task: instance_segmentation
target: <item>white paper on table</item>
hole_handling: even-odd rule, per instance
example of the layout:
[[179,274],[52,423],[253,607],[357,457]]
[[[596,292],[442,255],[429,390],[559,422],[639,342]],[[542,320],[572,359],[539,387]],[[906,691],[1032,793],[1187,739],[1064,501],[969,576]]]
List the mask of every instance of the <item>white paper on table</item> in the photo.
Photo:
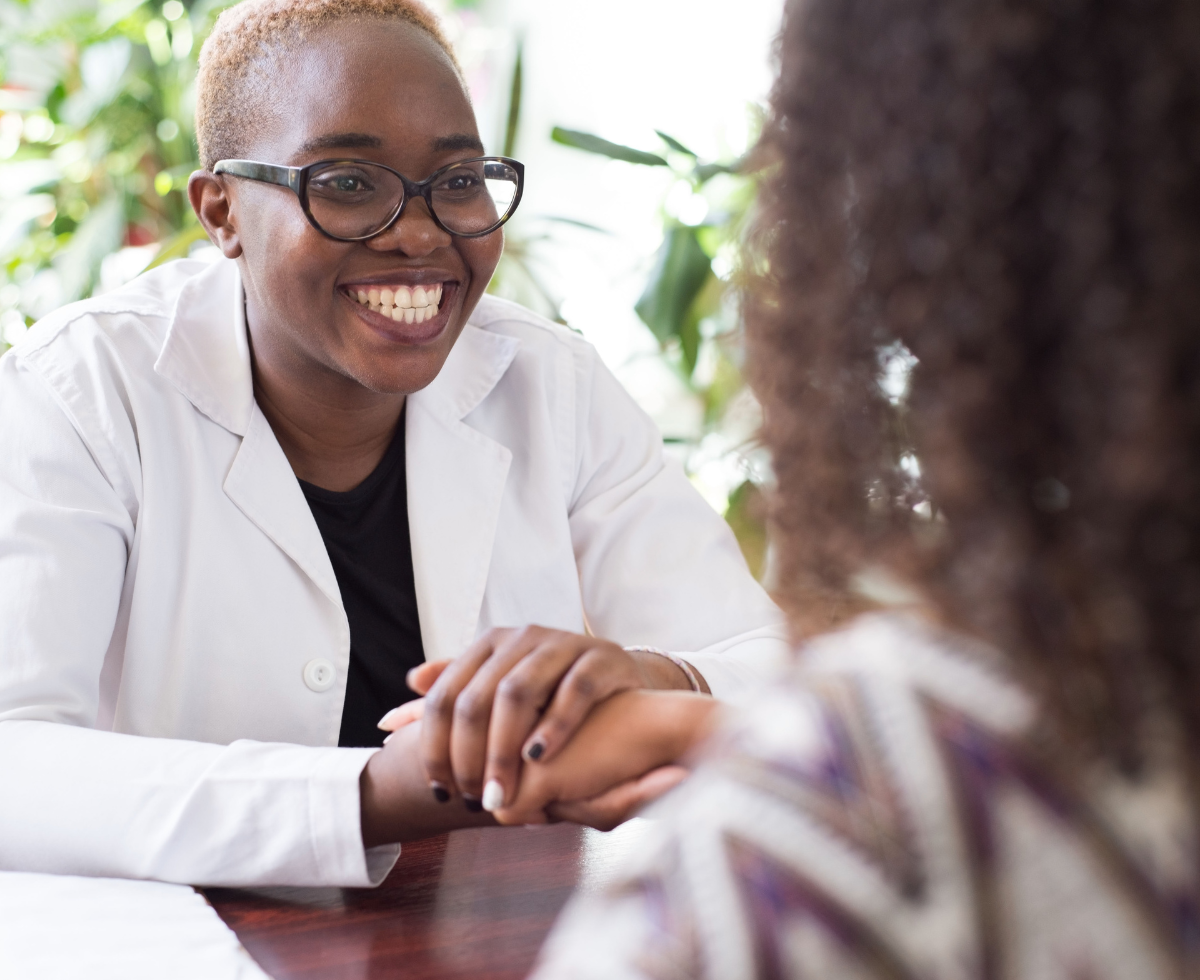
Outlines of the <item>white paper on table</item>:
[[157,882],[8,872],[0,872],[0,978],[11,980],[193,980],[269,980],[204,898],[190,887]]

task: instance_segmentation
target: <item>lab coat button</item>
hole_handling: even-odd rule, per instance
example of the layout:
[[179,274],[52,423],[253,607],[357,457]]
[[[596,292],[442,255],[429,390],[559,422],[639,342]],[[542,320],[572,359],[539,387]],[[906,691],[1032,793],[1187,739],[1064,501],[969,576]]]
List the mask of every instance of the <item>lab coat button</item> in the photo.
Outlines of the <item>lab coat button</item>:
[[314,692],[321,693],[330,689],[334,684],[336,677],[336,671],[334,665],[328,660],[324,658],[315,658],[305,665],[303,671],[303,678],[307,687]]

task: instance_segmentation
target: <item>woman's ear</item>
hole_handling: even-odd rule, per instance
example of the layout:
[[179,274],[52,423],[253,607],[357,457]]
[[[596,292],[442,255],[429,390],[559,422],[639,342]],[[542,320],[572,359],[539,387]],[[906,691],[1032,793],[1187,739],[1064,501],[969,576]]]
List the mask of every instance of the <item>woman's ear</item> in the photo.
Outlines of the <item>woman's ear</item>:
[[243,253],[234,219],[232,204],[227,185],[217,176],[207,170],[198,170],[191,174],[188,184],[188,196],[192,207],[211,240],[221,249],[226,258],[236,259]]

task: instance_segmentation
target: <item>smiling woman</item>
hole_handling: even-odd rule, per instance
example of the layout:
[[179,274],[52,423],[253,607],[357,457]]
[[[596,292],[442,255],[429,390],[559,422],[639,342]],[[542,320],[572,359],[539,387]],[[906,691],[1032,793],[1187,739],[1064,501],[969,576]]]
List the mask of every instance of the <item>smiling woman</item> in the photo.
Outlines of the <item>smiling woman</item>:
[[[167,263],[120,289],[49,315],[0,364],[0,785],[0,867],[213,883],[376,884],[392,864],[399,841],[489,820],[514,794],[523,759],[554,759],[595,705],[632,688],[664,688],[676,718],[707,715],[714,696],[737,700],[785,649],[779,613],[750,575],[729,529],[663,456],[661,437],[580,336],[484,293],[503,249],[502,225],[520,203],[525,173],[519,161],[486,155],[455,59],[431,14],[410,0],[249,0],[223,14],[201,52],[196,124],[203,167],[190,177],[189,200],[216,248],[211,258]],[[570,817],[607,826],[671,782],[662,774],[571,805]]]
[[[466,238],[447,231],[427,201],[404,221],[397,221],[416,185],[410,178],[434,174],[482,151],[472,110],[456,66],[441,35],[407,3],[395,5],[396,17],[377,13],[394,8],[372,3],[348,19],[345,4],[302,6],[300,15],[279,20],[277,9],[292,10],[286,2],[251,6],[226,32],[218,28],[201,58],[197,130],[205,170],[194,175],[189,192],[196,212],[226,256],[250,267],[246,280],[247,319],[258,361],[261,397],[287,417],[272,420],[274,428],[318,430],[333,420],[321,410],[319,420],[308,418],[314,386],[344,394],[358,403],[392,407],[387,397],[424,388],[439,371],[493,273],[503,245],[500,235]],[[385,193],[377,229],[331,225],[333,206],[312,203],[330,192],[312,189],[314,175],[320,181],[331,152],[360,154],[377,175],[392,174],[393,194]],[[441,285],[439,315],[414,330],[357,302],[357,290],[410,288]],[[389,430],[346,460],[348,473],[314,473],[320,462],[300,444],[283,443],[286,453],[305,457],[297,471],[349,489],[371,472],[389,441]],[[293,169],[298,198],[260,180],[229,179],[229,161],[238,156]],[[366,247],[351,248],[328,237],[348,231]],[[300,417],[287,410],[289,398],[301,393]],[[244,46],[270,28],[269,42]],[[231,98],[214,107],[217,88]],[[287,264],[276,261],[281,248],[291,257]],[[236,115],[231,105],[254,109]],[[355,179],[343,164],[341,179]],[[314,223],[326,234],[311,234]]]

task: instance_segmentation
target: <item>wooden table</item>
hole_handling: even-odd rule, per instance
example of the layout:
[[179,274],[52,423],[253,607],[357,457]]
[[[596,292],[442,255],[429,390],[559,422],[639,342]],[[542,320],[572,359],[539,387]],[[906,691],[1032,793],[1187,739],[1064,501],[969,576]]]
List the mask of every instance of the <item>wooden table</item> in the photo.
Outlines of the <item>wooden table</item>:
[[645,832],[644,822],[635,819],[607,835],[565,824],[531,830],[511,828],[460,831],[404,846],[397,866],[378,889],[294,888],[205,890],[210,901],[262,968],[276,980],[355,980],[471,978],[478,980],[517,980],[526,976],[553,921],[575,887],[596,888],[609,878],[617,861]]

